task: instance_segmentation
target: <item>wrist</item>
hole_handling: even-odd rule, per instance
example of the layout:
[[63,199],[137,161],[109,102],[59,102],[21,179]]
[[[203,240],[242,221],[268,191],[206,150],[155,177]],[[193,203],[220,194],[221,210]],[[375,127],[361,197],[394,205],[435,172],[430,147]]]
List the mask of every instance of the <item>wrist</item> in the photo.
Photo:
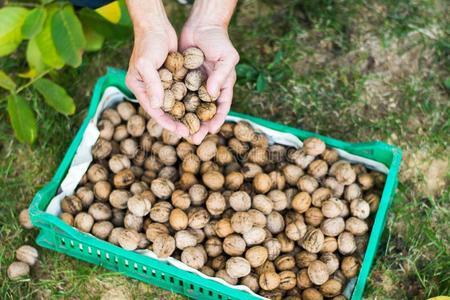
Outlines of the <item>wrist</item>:
[[133,25],[135,33],[141,33],[146,32],[150,30],[155,31],[165,30],[170,24],[166,14],[164,6],[161,0],[127,0],[126,2]]
[[235,8],[237,0],[196,0],[192,9],[191,13],[187,22],[187,25],[193,27],[217,27],[221,28],[225,30],[227,29]]

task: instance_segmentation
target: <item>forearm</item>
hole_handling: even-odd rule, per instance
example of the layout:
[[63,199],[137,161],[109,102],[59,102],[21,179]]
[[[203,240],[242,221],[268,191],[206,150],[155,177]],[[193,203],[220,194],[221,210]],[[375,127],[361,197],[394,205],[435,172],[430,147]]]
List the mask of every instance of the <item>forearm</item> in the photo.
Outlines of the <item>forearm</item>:
[[127,7],[132,21],[135,32],[137,31],[151,29],[158,29],[158,27],[165,26],[168,21],[164,6],[161,0],[126,0]]
[[189,22],[194,22],[200,25],[209,25],[216,26],[227,27],[230,21],[237,3],[237,0],[196,0],[194,4],[189,18]]

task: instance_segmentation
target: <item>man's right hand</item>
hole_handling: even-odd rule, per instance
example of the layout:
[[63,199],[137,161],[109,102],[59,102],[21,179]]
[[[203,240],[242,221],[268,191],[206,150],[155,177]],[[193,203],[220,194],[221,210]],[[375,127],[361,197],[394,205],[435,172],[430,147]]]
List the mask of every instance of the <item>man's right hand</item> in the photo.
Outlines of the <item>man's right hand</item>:
[[[163,87],[157,70],[162,66],[169,52],[177,51],[177,36],[174,29],[168,20],[164,12],[159,14],[157,8],[153,7],[153,15],[146,15],[145,18],[137,17],[133,20],[134,28],[134,48],[130,59],[128,71],[126,78],[126,83],[129,89],[133,92],[140,104],[149,115],[159,124],[164,128],[178,134],[183,137],[187,137],[190,134],[188,128],[180,122],[174,120],[160,108],[163,102],[164,92]],[[138,11],[144,6],[153,4],[157,5],[159,1],[150,1],[139,4],[133,0],[128,5],[132,18],[134,14],[138,15],[145,11]]]

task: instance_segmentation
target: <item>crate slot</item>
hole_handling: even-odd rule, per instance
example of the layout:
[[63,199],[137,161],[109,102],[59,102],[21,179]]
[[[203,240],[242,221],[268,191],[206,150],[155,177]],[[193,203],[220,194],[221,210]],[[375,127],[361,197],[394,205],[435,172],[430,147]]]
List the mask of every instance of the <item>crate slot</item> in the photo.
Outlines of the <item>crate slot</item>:
[[70,245],[73,249],[75,246],[75,245],[73,241],[70,241]]
[[101,255],[101,251],[99,250],[97,250],[97,255],[100,259]]
[[138,270],[138,266],[135,262],[134,265],[133,265],[135,270],[137,271]]
[[92,249],[89,245],[87,249],[89,251],[87,251],[90,256],[92,253]]
[[109,253],[107,253],[106,252],[105,257],[108,262],[110,260],[110,256]]
[[182,280],[179,280],[179,284],[180,286],[184,286],[184,284]]
[[124,263],[126,267],[129,267],[129,261],[128,260],[124,260]]
[[173,277],[169,277],[169,281],[172,283],[174,283],[174,278]]
[[147,269],[144,265],[142,268],[143,273],[146,274],[147,274]]
[[156,271],[154,270],[152,270],[152,276],[155,277],[156,277]]
[[212,291],[208,291],[208,295],[210,296],[214,296],[213,295]]
[[60,239],[61,245],[65,246],[66,243],[65,242],[64,238],[62,238]]
[[204,292],[203,288],[201,286],[199,289],[199,292],[203,294]]
[[83,246],[80,242],[79,247],[79,249],[82,253],[84,251]]

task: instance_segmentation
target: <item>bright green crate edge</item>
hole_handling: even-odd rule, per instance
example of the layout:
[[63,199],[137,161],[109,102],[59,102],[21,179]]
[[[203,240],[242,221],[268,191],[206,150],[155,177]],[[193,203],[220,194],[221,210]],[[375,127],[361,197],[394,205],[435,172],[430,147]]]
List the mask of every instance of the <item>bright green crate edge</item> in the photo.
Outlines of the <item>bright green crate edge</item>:
[[[34,225],[42,230],[36,242],[41,246],[73,256],[78,258],[125,274],[129,276],[184,295],[191,298],[203,298],[218,299],[216,294],[221,294],[224,298],[239,299],[253,299],[249,294],[229,288],[212,280],[208,280],[189,272],[181,270],[175,267],[121,248],[83,233],[79,232],[56,217],[45,212],[46,207],[56,192],[70,165],[90,119],[94,116],[96,109],[104,91],[107,87],[114,86],[132,98],[132,94],[125,85],[125,77],[126,73],[122,70],[108,68],[107,74],[99,79],[95,86],[87,115],[71,144],[51,181],[40,190],[34,197],[29,209],[31,219]],[[320,137],[329,146],[345,150],[351,153],[381,162],[389,168],[386,182],[361,269],[351,299],[356,300],[362,298],[365,286],[379,243],[387,217],[387,213],[392,201],[397,185],[402,152],[399,148],[377,141],[366,143],[348,143],[314,133],[290,127],[240,113],[231,112],[230,115],[242,117],[275,130],[292,133],[302,139],[313,136]],[[182,287],[166,280],[143,275],[119,264],[116,267],[104,258],[86,254],[82,252],[69,250],[58,245],[61,238],[78,241],[86,246],[107,252],[116,257],[120,257],[148,268],[158,270],[168,276],[172,276],[187,283]],[[199,293],[200,287],[205,291],[214,291],[213,297]]]

